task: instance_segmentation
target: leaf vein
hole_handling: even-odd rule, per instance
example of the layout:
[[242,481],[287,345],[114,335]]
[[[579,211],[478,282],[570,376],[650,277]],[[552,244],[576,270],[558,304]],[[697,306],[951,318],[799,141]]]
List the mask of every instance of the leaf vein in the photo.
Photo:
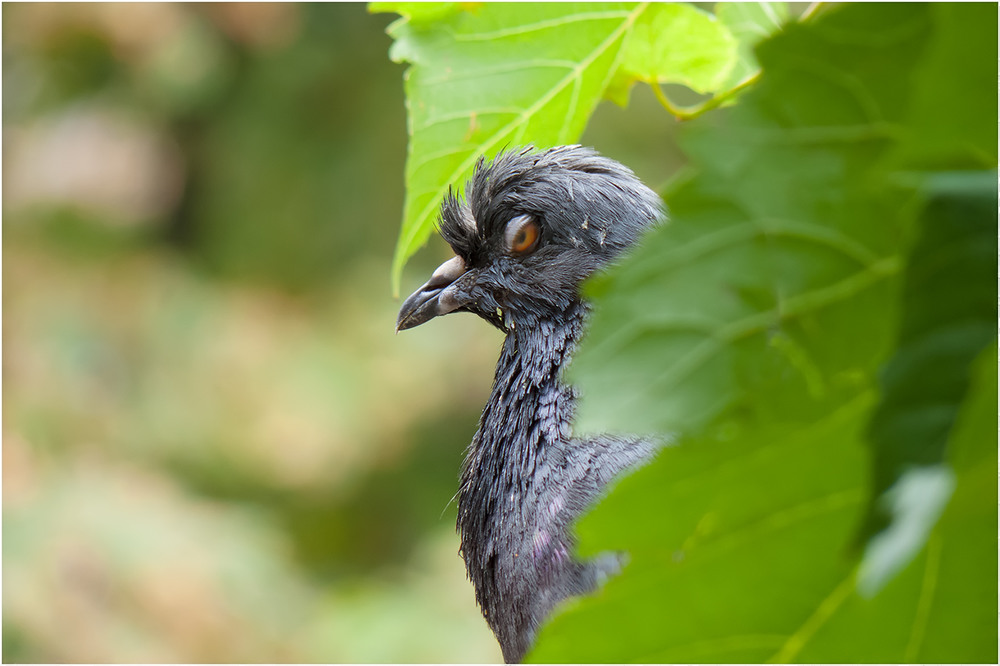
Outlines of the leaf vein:
[[447,72],[437,77],[424,79],[420,82],[425,85],[437,85],[471,79],[480,79],[487,76],[533,69],[555,68],[573,70],[577,63],[568,60],[552,59],[537,59],[533,60],[521,60],[502,64],[486,68],[473,68]]
[[[492,136],[485,139],[469,157],[461,161],[446,179],[444,184],[435,191],[435,195],[416,217],[413,223],[404,231],[402,240],[398,244],[399,251],[396,256],[404,255],[424,228],[423,224],[453,181],[472,166],[478,157],[494,147],[504,135],[520,127],[523,136],[525,122],[564,88],[576,73],[581,72],[617,41],[645,8],[645,4],[641,4],[624,16],[625,20],[604,40],[598,44],[590,55],[579,63],[573,71],[554,86],[550,91],[521,113],[519,117],[498,130]],[[412,173],[416,170],[411,167],[407,171]]]
[[465,42],[486,41],[531,33],[543,30],[586,21],[624,18],[628,16],[630,12],[622,11],[604,11],[587,13],[571,14],[555,18],[487,32],[459,34],[453,32],[452,36],[455,40]]
[[[752,314],[722,327],[710,338],[702,341],[659,375],[643,390],[648,391],[652,386],[669,388],[678,384],[683,378],[702,365],[727,345],[778,324],[782,321],[816,310],[846,298],[897,272],[900,267],[899,257],[887,257],[837,283],[787,298],[778,307]],[[633,329],[633,334],[618,344],[623,345],[636,336]],[[656,327],[645,326],[639,330],[656,330]]]
[[633,266],[634,280],[641,280],[653,273],[658,274],[666,270],[690,264],[716,252],[766,236],[795,238],[812,242],[839,252],[862,266],[869,266],[880,258],[866,246],[835,230],[818,225],[777,218],[762,218],[730,226],[719,231],[701,236],[684,245],[663,253]]
[[582,86],[582,77],[577,75],[574,79],[570,100],[564,118],[558,139],[559,144],[563,144],[567,142],[567,132],[572,114],[578,102],[580,90]]
[[802,649],[815,634],[836,612],[854,589],[856,566],[847,575],[818,606],[814,612],[810,615],[799,629],[790,636],[780,650],[770,659],[767,663],[788,663],[794,659]]
[[937,532],[933,532],[928,540],[927,549],[927,556],[921,589],[910,637],[905,650],[903,661],[910,663],[915,661],[923,642],[937,584],[937,580],[940,570],[941,540]]
[[469,120],[474,114],[478,117],[498,115],[516,115],[522,110],[518,107],[492,107],[490,108],[477,109],[473,111],[463,111],[445,114],[429,120],[415,129],[419,131],[425,130],[440,124],[457,120]]

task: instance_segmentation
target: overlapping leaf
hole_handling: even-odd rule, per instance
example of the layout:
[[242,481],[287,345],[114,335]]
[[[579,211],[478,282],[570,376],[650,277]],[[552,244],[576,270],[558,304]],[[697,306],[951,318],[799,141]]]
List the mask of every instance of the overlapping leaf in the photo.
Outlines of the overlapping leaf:
[[995,343],[980,354],[970,369],[971,387],[948,441],[944,467],[953,475],[955,490],[940,519],[900,571],[873,596],[859,585],[857,591],[843,590],[843,597],[833,597],[825,608],[818,608],[793,660],[801,662],[856,661],[895,663],[995,663],[997,651],[996,609],[998,600],[994,574],[997,566],[996,531],[997,518],[996,351]]
[[738,44],[738,56],[725,82],[725,88],[736,85],[760,69],[753,51],[755,46],[768,37],[778,32],[788,19],[788,11],[787,4],[782,2],[727,2],[718,4],[717,13],[718,19],[726,26]]
[[[934,462],[950,461],[954,492],[944,512],[926,513],[909,552],[898,551],[880,586],[858,589],[860,551],[854,545],[871,500],[869,422],[880,398],[879,370],[899,344],[900,311],[942,323],[967,304],[978,319],[995,317],[995,287],[969,286],[981,242],[964,243],[949,219],[979,228],[987,210],[974,202],[990,200],[993,219],[996,192],[958,194],[957,216],[929,207],[921,227],[934,226],[936,252],[909,254],[925,197],[906,194],[881,167],[903,140],[925,141],[939,155],[956,153],[948,135],[989,142],[990,137],[950,130],[924,138],[910,131],[912,119],[924,116],[914,82],[931,89],[928,72],[944,73],[935,44],[943,29],[996,18],[996,7],[864,6],[839,7],[809,26],[793,26],[758,49],[765,76],[735,109],[693,124],[685,142],[698,172],[667,197],[674,216],[620,270],[592,284],[598,309],[572,371],[583,391],[582,429],[674,432],[678,443],[623,484],[579,525],[584,554],[607,549],[629,550],[632,561],[626,572],[593,597],[574,602],[543,631],[532,659],[543,661],[748,662],[995,661],[996,466],[995,396],[995,364],[968,390],[968,364],[990,336],[961,341],[962,357],[944,362],[962,378],[960,390],[902,392],[892,411],[920,408],[923,395],[943,396],[950,423],[934,435]],[[942,299],[914,287],[901,307],[902,275],[913,262],[923,263],[916,276],[947,270],[934,281]],[[921,460],[926,447],[906,446],[890,454],[895,480]],[[933,388],[940,372],[904,359],[910,388]],[[988,40],[965,50],[966,57],[989,58],[997,45]]]
[[[701,170],[698,177],[667,197],[674,220],[648,239],[623,269],[594,282],[591,292],[601,305],[573,368],[585,387],[579,425],[582,432],[624,427],[639,432],[690,431],[726,410],[742,410],[757,420],[781,419],[786,412],[805,418],[826,413],[826,406],[865,387],[892,340],[895,279],[901,269],[912,220],[905,215],[905,193],[867,178],[872,167],[891,145],[893,131],[902,121],[907,89],[898,76],[920,52],[928,27],[920,12],[889,13],[899,22],[893,38],[845,53],[837,41],[798,24],[760,51],[771,66],[748,102],[726,115],[709,116],[685,129],[685,144]],[[858,321],[864,321],[864,335],[856,335]]]
[[969,386],[971,363],[996,337],[996,212],[997,190],[995,172],[970,172],[931,177],[926,185],[930,198],[920,219],[921,236],[911,253],[902,294],[902,319],[897,351],[884,367],[881,378],[882,399],[870,422],[869,434],[873,448],[872,495],[877,499],[871,506],[864,536],[870,537],[896,520],[888,532],[879,536],[869,550],[862,582],[873,591],[907,562],[926,539],[951,491],[951,473],[944,464],[946,444]]

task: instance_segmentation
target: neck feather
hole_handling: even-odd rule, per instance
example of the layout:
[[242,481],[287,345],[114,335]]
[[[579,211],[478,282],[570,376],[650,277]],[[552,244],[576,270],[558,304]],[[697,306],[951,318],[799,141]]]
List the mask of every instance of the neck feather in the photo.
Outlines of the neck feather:
[[[547,567],[569,568],[571,544],[564,532],[571,517],[562,495],[553,496],[558,470],[563,467],[571,432],[575,398],[572,388],[561,382],[561,373],[583,330],[587,307],[578,300],[556,318],[519,319],[507,334],[498,362],[493,387],[463,466],[458,505],[463,558],[476,589],[477,600],[505,651],[505,656],[516,659],[526,647],[534,628],[557,598],[538,590]],[[562,580],[552,569],[552,580]]]
[[501,351],[490,396],[482,414],[478,430],[468,451],[462,475],[462,491],[471,490],[470,484],[485,483],[493,489],[522,486],[532,476],[537,456],[544,449],[570,437],[574,400],[573,390],[562,382],[561,373],[582,333],[587,307],[578,300],[556,317],[522,317],[510,328]]

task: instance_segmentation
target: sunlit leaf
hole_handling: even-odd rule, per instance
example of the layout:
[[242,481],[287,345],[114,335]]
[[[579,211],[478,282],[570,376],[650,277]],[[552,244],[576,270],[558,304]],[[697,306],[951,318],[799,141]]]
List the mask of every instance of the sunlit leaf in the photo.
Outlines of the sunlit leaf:
[[540,147],[575,142],[616,69],[625,37],[643,10],[642,4],[554,4],[488,3],[421,24],[403,19],[388,28],[395,41],[390,54],[395,61],[411,63],[405,78],[410,139],[406,172],[407,189],[403,223],[393,262],[393,284],[396,289],[404,262],[424,243],[433,230],[438,208],[449,187],[462,185],[480,156],[494,154],[505,147],[531,143]]
[[[457,13],[463,9],[463,3],[455,2],[369,2],[368,8],[371,13],[397,13],[403,16],[404,20],[414,24],[427,22],[443,18],[450,14]],[[470,5],[474,3],[464,3]]]
[[634,25],[622,61],[622,73],[639,80],[654,83],[681,83],[700,93],[714,92],[719,87],[734,63],[736,52],[736,41],[727,29],[711,14],[684,3],[653,3],[645,10]]

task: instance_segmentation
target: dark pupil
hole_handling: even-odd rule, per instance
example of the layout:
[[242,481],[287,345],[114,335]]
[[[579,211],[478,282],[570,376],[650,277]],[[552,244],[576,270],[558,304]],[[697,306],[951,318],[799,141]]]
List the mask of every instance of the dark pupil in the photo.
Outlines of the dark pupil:
[[516,233],[514,240],[514,246],[517,247],[523,244],[525,240],[526,236],[526,232],[523,228]]

